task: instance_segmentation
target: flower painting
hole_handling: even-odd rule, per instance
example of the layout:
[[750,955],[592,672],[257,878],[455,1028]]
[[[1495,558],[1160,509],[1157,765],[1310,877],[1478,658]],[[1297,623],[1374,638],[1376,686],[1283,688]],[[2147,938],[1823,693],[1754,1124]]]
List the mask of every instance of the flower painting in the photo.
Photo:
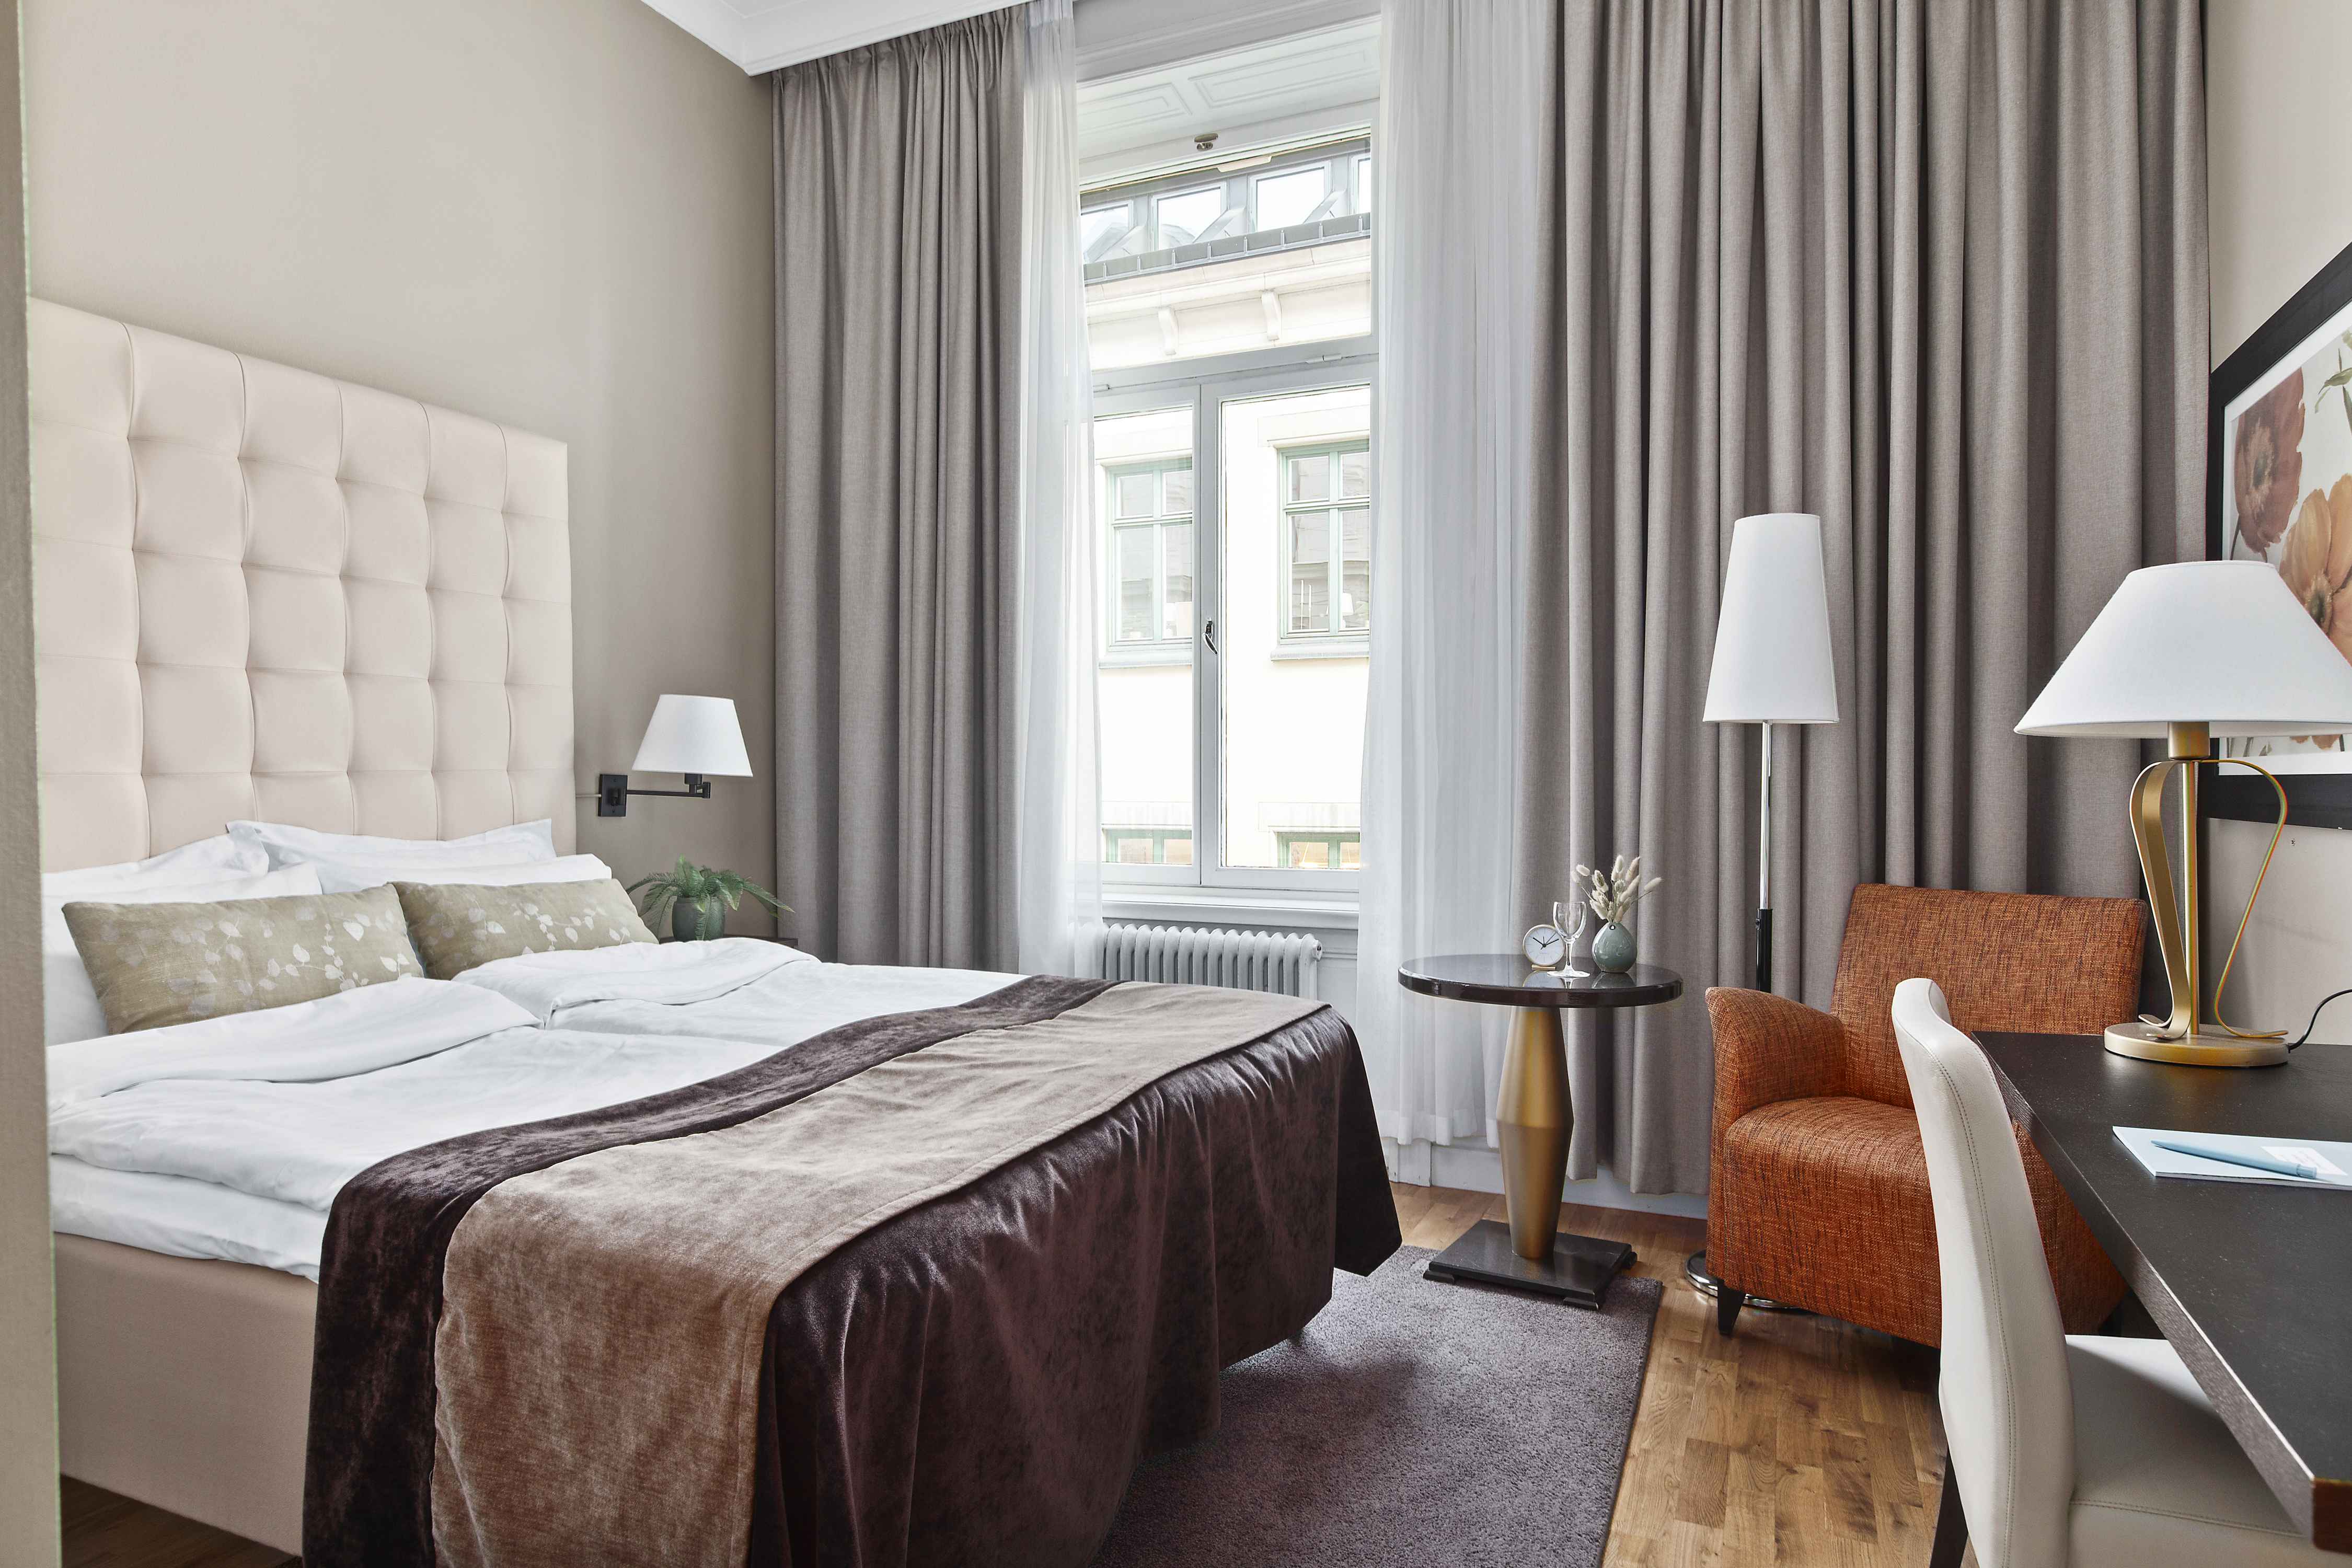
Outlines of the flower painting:
[[[2264,561],[2277,568],[2301,613],[2308,615],[2348,660],[2352,660],[2352,309],[2347,309],[2228,404],[2223,412],[2221,499],[2223,552],[2228,559]],[[2257,757],[2300,771],[2352,769],[2345,736],[2261,737],[2226,744],[2225,754]]]

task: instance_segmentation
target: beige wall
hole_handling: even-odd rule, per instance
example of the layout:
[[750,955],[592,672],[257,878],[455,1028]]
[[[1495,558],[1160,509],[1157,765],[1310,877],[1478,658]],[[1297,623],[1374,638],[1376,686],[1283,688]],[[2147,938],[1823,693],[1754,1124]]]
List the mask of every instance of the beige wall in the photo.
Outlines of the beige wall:
[[[2218,364],[2352,239],[2352,162],[2321,128],[2352,53],[2352,5],[2341,0],[2210,0],[2206,10],[2212,360]],[[2319,998],[2352,980],[2352,832],[2295,828],[2279,847],[2224,1005],[2231,1021],[2301,1029]],[[2241,901],[2259,868],[2269,830],[2247,823],[2212,823],[2208,928],[2207,973],[2217,978]],[[2352,998],[2335,1005],[2315,1038],[2352,1041]]]
[[637,0],[32,0],[24,17],[31,288],[38,296],[544,432],[570,443],[580,792],[631,760],[656,694],[674,691],[733,697],[760,779],[719,781],[712,802],[635,800],[626,819],[602,821],[581,801],[580,847],[602,855],[627,879],[684,854],[769,881],[774,873],[772,772],[772,209],[768,90]]
[[[0,746],[0,1568],[57,1563],[58,1557],[55,1373],[45,1103],[37,900],[39,841],[32,738],[35,731],[26,392],[21,186],[12,180],[0,186],[0,733],[9,743]],[[0,167],[21,168],[16,0],[4,0],[0,15]]]

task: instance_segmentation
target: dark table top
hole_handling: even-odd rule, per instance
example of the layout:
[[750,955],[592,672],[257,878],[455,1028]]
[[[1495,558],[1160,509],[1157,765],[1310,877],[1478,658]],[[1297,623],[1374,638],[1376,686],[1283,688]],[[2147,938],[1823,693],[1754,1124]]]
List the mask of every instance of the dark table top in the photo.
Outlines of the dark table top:
[[[1451,999],[1536,1008],[1580,1008],[1635,1006],[1671,1001],[1682,994],[1685,983],[1677,973],[1662,967],[1637,963],[1622,975],[1597,972],[1583,979],[1531,968],[1520,954],[1486,953],[1434,956],[1410,960],[1399,968],[1399,984],[1417,993]],[[1595,969],[1590,958],[1578,961],[1576,968]]]
[[2281,1067],[2235,1070],[2139,1061],[2106,1053],[2099,1037],[1980,1033],[2011,1108],[2098,1237],[2289,1512],[2323,1548],[2352,1552],[2352,1194],[2216,1181],[2161,1180],[2147,1173],[2111,1132],[2116,1125],[2323,1141],[2352,1138],[2352,1046],[2306,1045]]

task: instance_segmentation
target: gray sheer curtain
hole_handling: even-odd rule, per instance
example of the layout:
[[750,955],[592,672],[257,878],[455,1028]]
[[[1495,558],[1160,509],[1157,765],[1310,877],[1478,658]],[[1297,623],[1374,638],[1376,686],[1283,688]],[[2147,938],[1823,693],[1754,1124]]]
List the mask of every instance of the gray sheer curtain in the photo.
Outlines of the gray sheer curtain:
[[828,960],[1011,969],[1017,963],[1015,805],[1024,16],[1017,6],[787,68],[775,75],[777,331],[777,765],[779,887],[807,947]]
[[1563,0],[1554,7],[1519,821],[1518,915],[1532,921],[1569,886],[1571,866],[1637,852],[1666,885],[1638,920],[1644,956],[1684,971],[1693,989],[1680,1005],[1570,1036],[1579,1119],[1570,1174],[1604,1162],[1639,1191],[1704,1191],[1712,1063],[1701,989],[1746,983],[1754,895],[1755,731],[1699,722],[1730,524],[1751,511],[1814,511],[1824,518],[1843,723],[1796,731],[1780,751],[1775,979],[1787,993],[1826,1003],[1850,889],[1858,880],[2120,895],[2137,887],[2121,802],[2136,754],[2127,743],[2021,740],[2015,720],[2128,569],[2200,552],[2207,332],[2201,51],[2197,0],[1773,4]]

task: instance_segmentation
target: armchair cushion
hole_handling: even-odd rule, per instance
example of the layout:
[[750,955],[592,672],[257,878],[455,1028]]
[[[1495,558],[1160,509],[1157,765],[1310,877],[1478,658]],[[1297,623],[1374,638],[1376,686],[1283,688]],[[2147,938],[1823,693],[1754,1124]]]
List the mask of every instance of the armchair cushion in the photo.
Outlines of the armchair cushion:
[[[1940,1268],[1922,1139],[1912,1110],[1849,1095],[1777,1101],[1742,1116],[1717,1138],[1708,1231],[1708,1259],[1717,1275],[1748,1293],[1795,1304],[1926,1344],[1940,1344]],[[2015,1128],[2063,1319],[2069,1333],[2093,1333],[2122,1297],[2125,1286],[2050,1168],[2021,1131]]]

